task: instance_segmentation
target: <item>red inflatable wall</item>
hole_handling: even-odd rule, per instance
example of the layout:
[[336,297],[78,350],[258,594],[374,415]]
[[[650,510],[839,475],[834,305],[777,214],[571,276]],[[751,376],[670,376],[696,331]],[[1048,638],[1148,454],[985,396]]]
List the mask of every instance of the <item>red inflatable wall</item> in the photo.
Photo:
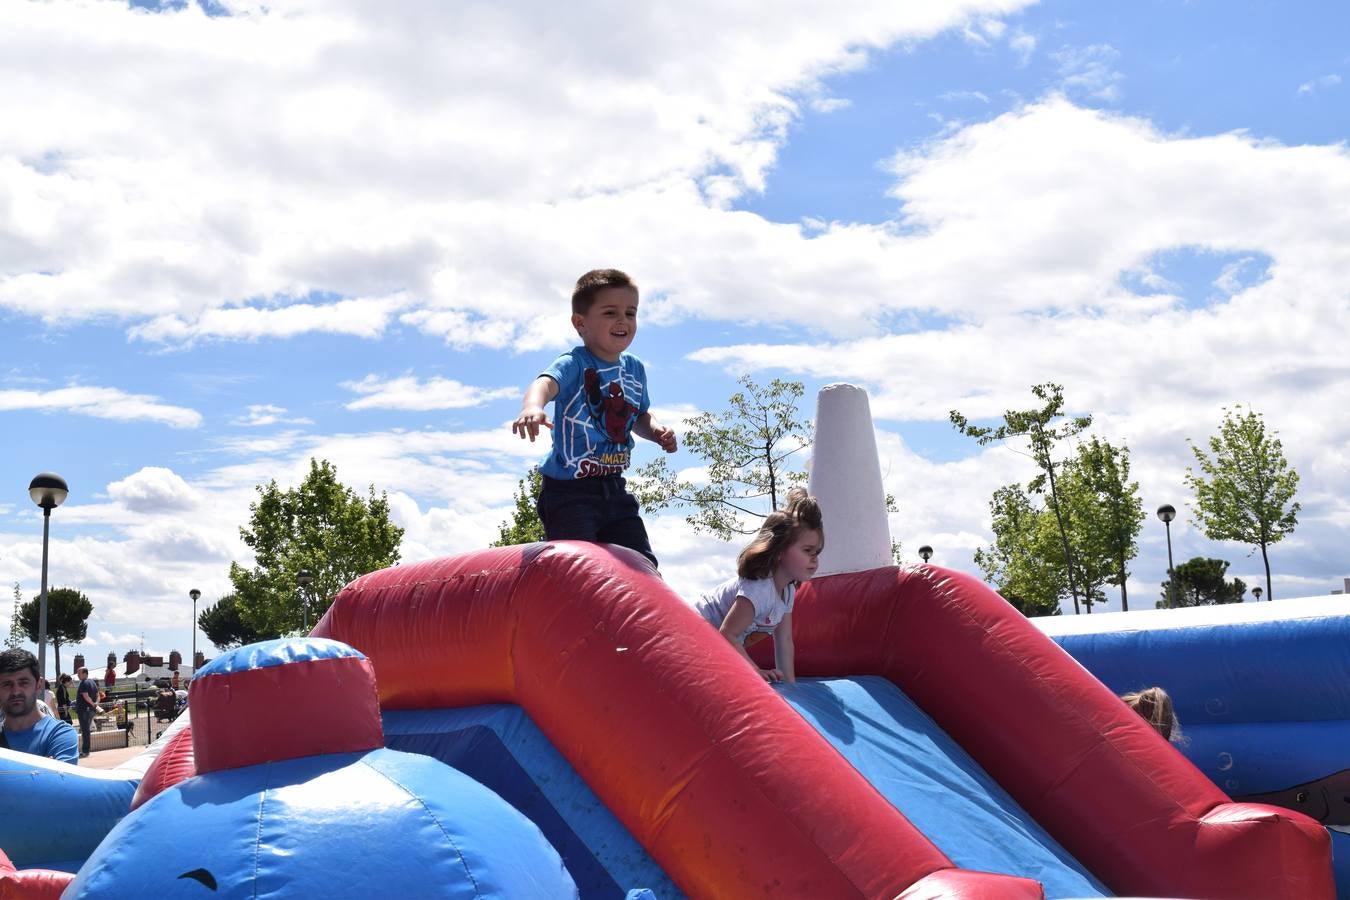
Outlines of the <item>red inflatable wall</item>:
[[[504,548],[391,569],[361,577],[340,593],[313,633],[348,642],[373,661],[383,708],[426,708],[498,702],[518,703],[667,873],[692,897],[894,898],[912,885],[924,897],[922,879],[952,864],[766,685],[635,553],[588,544],[562,543]],[[994,874],[969,877],[957,897],[1013,900],[1042,896],[1037,883]]]
[[984,584],[970,576],[934,567],[911,570],[888,568],[816,579],[799,592],[793,626],[799,676],[882,675],[897,685],[954,739],[1084,866],[1118,893],[1143,896],[1309,900],[1334,897],[1328,832],[1308,817],[1272,806],[1234,803],[1097,680]]
[[[1022,878],[959,871],[761,680],[636,554],[610,547],[563,542],[496,549],[371,573],[344,588],[313,633],[347,642],[372,659],[384,708],[421,708],[517,702],[681,888],[694,897],[1020,898],[1042,896],[1038,885]],[[1120,893],[1205,897],[1331,898],[1329,839],[1317,824],[1289,811],[1233,804],[1078,665],[980,582],[928,567],[914,572],[888,569],[818,579],[801,592],[795,617],[798,672],[803,675],[884,675],[906,691],[1088,868]]]

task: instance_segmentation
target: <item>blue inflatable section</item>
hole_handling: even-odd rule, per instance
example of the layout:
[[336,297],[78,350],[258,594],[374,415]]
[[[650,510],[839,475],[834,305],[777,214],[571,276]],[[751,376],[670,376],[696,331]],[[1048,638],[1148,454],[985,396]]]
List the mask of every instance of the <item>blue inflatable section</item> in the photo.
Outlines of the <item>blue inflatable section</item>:
[[660,900],[685,896],[517,705],[494,704],[470,708],[383,712],[382,720],[388,748],[429,755],[474,778],[532,820],[560,855],[584,900],[623,900],[629,890],[649,888]]
[[[919,709],[885,678],[807,680],[781,688],[781,695],[959,867],[1019,875],[1042,881],[1049,897],[1104,897],[1112,895],[1021,810],[1013,800]],[[504,704],[461,709],[384,712],[383,719],[388,747],[431,755],[475,778],[533,820],[563,858],[584,900],[623,898],[625,888],[646,887],[662,900],[685,896],[600,801],[519,707]]]
[[575,898],[576,890],[557,856],[528,821],[471,778],[423,757],[381,749],[363,753],[310,756],[196,776],[168,789],[122,820],[80,871],[64,896],[70,898],[178,897],[442,897],[460,900],[513,900],[524,897]]
[[344,643],[326,638],[304,637],[300,638],[282,638],[250,644],[227,652],[207,663],[194,677],[201,677],[209,675],[228,675],[234,673],[297,663],[329,659],[350,658],[365,659],[365,655]]
[[[1350,799],[1343,790],[1324,791],[1315,786],[1301,793],[1293,789],[1350,771],[1350,615],[1344,598],[1328,597],[1280,602],[1079,617],[1087,621],[1035,620],[1058,644],[1118,695],[1154,685],[1169,691],[1184,735],[1176,747],[1232,798],[1286,792],[1289,806],[1325,822],[1329,810],[1339,805],[1342,817]],[[1350,900],[1350,835],[1334,827],[1330,830],[1338,897]]]
[[1015,801],[922,711],[889,681],[875,676],[846,679],[810,679],[781,687],[783,697],[959,868],[1023,876],[1043,882],[1047,898],[1084,898],[1113,896],[1017,805]]
[[82,768],[30,754],[0,749],[0,846],[18,868],[47,868],[74,873],[120,819],[126,815],[139,780],[121,772]]

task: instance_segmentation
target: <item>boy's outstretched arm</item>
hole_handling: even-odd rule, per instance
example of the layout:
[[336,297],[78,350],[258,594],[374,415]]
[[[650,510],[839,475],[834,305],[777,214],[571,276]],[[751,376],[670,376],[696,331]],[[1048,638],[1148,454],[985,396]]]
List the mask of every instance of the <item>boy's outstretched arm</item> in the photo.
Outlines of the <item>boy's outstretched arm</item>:
[[639,416],[635,422],[633,432],[639,436],[657,443],[668,453],[674,453],[677,449],[677,440],[675,431],[671,428],[661,425],[654,420],[649,411]]
[[555,398],[558,392],[558,385],[552,377],[542,374],[534,380],[525,392],[521,412],[512,424],[512,434],[519,434],[522,439],[528,438],[532,443],[536,439],[540,426],[551,427],[543,406]]

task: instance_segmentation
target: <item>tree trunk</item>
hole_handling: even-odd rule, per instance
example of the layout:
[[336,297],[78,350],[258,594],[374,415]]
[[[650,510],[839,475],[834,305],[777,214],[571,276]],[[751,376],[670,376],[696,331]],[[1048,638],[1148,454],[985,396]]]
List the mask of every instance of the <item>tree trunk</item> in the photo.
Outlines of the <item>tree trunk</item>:
[[1123,553],[1119,558],[1119,568],[1121,593],[1122,611],[1128,611],[1128,605],[1126,581],[1126,563]]
[[1267,552],[1267,544],[1263,542],[1260,546],[1262,554],[1265,571],[1266,583],[1267,600],[1273,601],[1273,591],[1271,585],[1271,580],[1270,567]]
[[1073,570],[1073,560],[1068,540],[1065,522],[1060,510],[1053,470],[1053,463],[1049,459],[1047,454],[1046,463],[1046,469],[1049,476],[1052,504],[1062,541],[1066,565],[1066,573],[1074,603],[1075,615],[1080,613],[1079,597],[1076,588]]

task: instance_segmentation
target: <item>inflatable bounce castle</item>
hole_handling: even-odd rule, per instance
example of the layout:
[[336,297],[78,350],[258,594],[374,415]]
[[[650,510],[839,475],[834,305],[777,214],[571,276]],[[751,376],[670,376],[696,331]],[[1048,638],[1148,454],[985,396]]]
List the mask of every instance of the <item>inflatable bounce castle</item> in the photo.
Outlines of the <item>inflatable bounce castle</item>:
[[141,774],[96,774],[0,751],[1,850],[0,890],[35,896],[207,896],[283,896],[779,898],[1076,898],[1118,896],[1319,900],[1335,896],[1328,831],[1311,817],[1267,802],[1235,802],[1051,639],[975,578],[938,567],[892,567],[866,395],[846,385],[822,391],[812,486],[825,512],[827,539],[821,574],[799,591],[794,612],[798,684],[767,685],[638,554],[613,546],[563,542],[497,548],[370,573],[344,588],[308,639],[251,646],[212,662],[192,683],[190,714],[176,721]]
[[1304,813],[1330,829],[1338,897],[1350,896],[1350,694],[1350,596],[1326,595],[1297,599],[1178,609],[1041,618],[1031,621],[1118,694],[1155,685],[1168,690],[1183,731],[1176,748],[1232,798],[1276,805]]

